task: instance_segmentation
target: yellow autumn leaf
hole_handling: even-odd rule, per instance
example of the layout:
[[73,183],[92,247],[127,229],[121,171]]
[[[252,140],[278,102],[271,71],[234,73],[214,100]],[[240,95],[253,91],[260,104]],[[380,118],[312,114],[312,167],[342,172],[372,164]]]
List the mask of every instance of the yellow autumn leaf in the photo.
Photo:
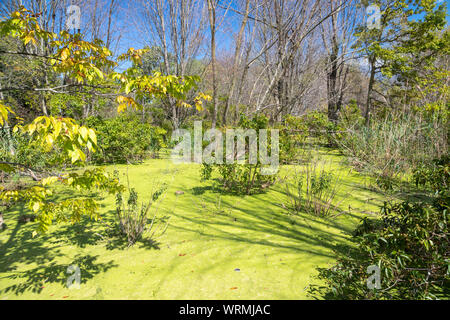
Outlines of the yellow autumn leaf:
[[79,131],[83,139],[83,140],[87,141],[88,139],[89,132],[87,128],[85,127],[81,127]]
[[70,52],[68,48],[63,48],[61,51],[61,52],[60,56],[61,60],[65,60],[69,57],[70,53]]
[[42,185],[44,186],[52,184],[57,182],[58,180],[58,178],[56,177],[49,177],[42,180]]
[[124,103],[120,104],[119,105],[117,110],[119,114],[120,113],[126,110],[127,109],[127,105]]

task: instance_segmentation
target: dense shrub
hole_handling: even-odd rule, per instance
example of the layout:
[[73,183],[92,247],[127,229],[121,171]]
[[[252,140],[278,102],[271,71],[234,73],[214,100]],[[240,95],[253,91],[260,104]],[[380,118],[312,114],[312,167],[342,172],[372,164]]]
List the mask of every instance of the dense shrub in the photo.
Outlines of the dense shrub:
[[438,159],[434,159],[431,164],[427,166],[422,164],[415,169],[413,173],[413,178],[417,186],[422,186],[429,187],[433,190],[442,192],[450,189],[450,155],[446,155]]
[[124,163],[128,162],[132,163],[140,161],[144,159],[148,152],[155,153],[165,146],[164,137],[166,133],[164,129],[153,126],[147,123],[142,123],[138,117],[133,115],[121,115],[114,118],[108,119],[102,119],[98,117],[91,117],[86,120],[88,126],[95,129],[97,133],[100,149],[91,155],[91,160],[95,163]]
[[[341,253],[337,250],[338,261],[336,265],[329,269],[319,269],[319,278],[326,283],[325,287],[315,286],[311,287],[310,293],[320,292],[325,293],[331,298],[358,299],[422,299],[437,298],[441,296],[448,296],[450,289],[450,246],[448,218],[450,203],[447,189],[441,189],[432,196],[433,202],[423,202],[390,204],[386,203],[382,209],[380,218],[376,219],[365,218],[355,232],[353,237],[357,247],[350,255]],[[373,265],[379,266],[381,273],[381,288],[375,289],[368,289],[367,282],[368,277],[367,268]],[[420,182],[437,186],[443,179],[432,172],[423,174]],[[449,182],[447,173],[445,184]]]
[[338,125],[328,120],[328,115],[324,112],[314,111],[309,113],[302,117],[305,124],[308,129],[308,136],[316,138],[319,142],[329,146],[335,146],[335,141],[334,134],[339,130]]
[[288,164],[296,162],[302,154],[302,148],[305,142],[308,133],[308,129],[305,123],[302,118],[289,115],[287,115],[284,120],[281,126],[277,127],[280,131],[279,139],[280,147],[280,161],[284,164]]
[[7,134],[4,129],[0,129],[0,157],[1,161],[13,163],[19,163],[23,165],[22,169],[26,168],[31,168],[35,171],[40,171],[45,169],[50,170],[58,164],[60,163],[58,150],[54,148],[51,150],[46,150],[39,143],[33,142],[29,136],[19,132]]
[[[227,192],[232,192],[240,194],[250,194],[260,192],[267,188],[275,182],[277,174],[269,175],[263,175],[262,172],[263,165],[260,161],[259,156],[256,164],[248,164],[248,157],[249,153],[248,146],[248,138],[246,144],[246,151],[245,155],[246,159],[246,164],[239,164],[235,162],[231,164],[209,164],[203,163],[201,171],[202,180],[208,180],[212,178],[212,173],[215,171],[220,175],[220,185],[221,189]],[[259,130],[264,129],[268,129],[268,119],[263,115],[256,115],[251,119],[242,114],[241,116],[238,127],[244,129],[254,129],[257,133],[258,145],[259,143]],[[267,145],[269,151],[272,149],[269,141]]]
[[[212,127],[211,121],[203,119],[203,117],[198,115],[196,115],[188,118],[180,127],[180,129],[187,130],[193,138],[195,134],[194,130],[195,126],[195,122],[200,122],[202,131],[203,134]],[[178,143],[178,139],[174,139],[169,142],[169,147],[173,147]],[[208,141],[202,140],[202,147],[205,148],[209,143]],[[194,139],[191,139],[191,145],[192,151],[194,148]],[[226,129],[222,129],[223,131]]]
[[413,177],[417,186],[428,187],[435,193],[434,205],[441,210],[449,209],[450,197],[450,155],[445,155],[438,159],[434,159],[429,166],[422,166],[415,170],[413,174]]
[[348,128],[352,128],[359,127],[365,124],[365,119],[362,115],[361,111],[356,101],[352,100],[350,103],[342,108],[339,115],[339,124],[341,129]]

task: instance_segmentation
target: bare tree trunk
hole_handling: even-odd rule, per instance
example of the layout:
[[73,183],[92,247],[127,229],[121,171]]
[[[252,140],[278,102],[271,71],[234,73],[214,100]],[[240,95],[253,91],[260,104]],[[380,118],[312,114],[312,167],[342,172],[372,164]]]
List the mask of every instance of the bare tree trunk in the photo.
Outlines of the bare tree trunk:
[[243,17],[241,25],[236,42],[236,46],[234,56],[232,71],[232,77],[230,86],[228,91],[228,95],[225,106],[223,114],[223,124],[226,125],[227,123],[227,117],[228,111],[230,107],[234,92],[237,80],[237,69],[239,65],[239,57],[242,45],[243,37],[246,25],[248,20],[250,4],[250,0],[246,0],[244,17]]
[[334,35],[332,50],[332,52],[329,58],[330,70],[327,74],[328,101],[328,119],[331,121],[336,123],[338,120],[338,114],[341,107],[338,104],[337,80],[338,72],[338,49],[335,36]]
[[211,39],[210,46],[211,44],[211,58],[213,89],[213,105],[212,124],[212,128],[216,127],[217,120],[218,106],[217,88],[216,69],[216,44],[215,40],[216,32],[216,0],[208,0],[208,9],[210,25]]
[[[191,69],[194,64],[190,63],[198,58],[198,51],[204,39],[204,26],[207,19],[206,5],[206,1],[202,0],[140,0],[133,11],[136,16],[135,25],[139,33],[150,47],[159,47],[161,51],[161,58],[162,62],[160,66],[161,72],[167,74],[173,74],[180,77],[190,74]],[[170,118],[174,128],[178,128],[187,113],[185,109],[177,107],[175,101],[169,97],[161,101],[167,116]]]
[[376,58],[374,56],[370,56],[372,57],[369,57],[370,71],[370,77],[368,86],[367,97],[365,115],[365,121],[366,125],[369,125],[370,121],[371,113],[371,96],[372,94],[375,77],[375,71],[376,73],[375,66],[375,62]]
[[[298,104],[298,95],[294,95],[296,98],[291,98],[294,87],[299,85],[292,73],[294,68],[297,69],[300,62],[298,58],[302,56],[302,50],[307,48],[305,41],[322,22],[329,18],[333,12],[323,17],[319,16],[320,10],[320,2],[307,0],[301,1],[269,1],[265,7],[263,21],[260,32],[265,44],[260,54],[251,61],[257,59],[262,55],[266,56],[272,54],[275,56],[266,60],[267,82],[256,102],[256,112],[275,106],[271,113],[271,121],[277,121],[288,110],[292,109],[291,104]],[[301,73],[297,70],[297,77]],[[275,50],[270,49],[276,45]],[[271,35],[267,38],[265,34]]]
[[113,11],[115,8],[115,0],[111,0],[110,2],[110,6],[108,16],[107,30],[106,41],[106,47],[109,49],[111,45],[111,33],[112,15]]
[[324,46],[327,52],[328,59],[326,68],[327,88],[328,114],[328,119],[332,122],[337,122],[339,118],[339,114],[342,106],[344,94],[346,87],[348,68],[344,62],[346,57],[352,53],[349,49],[356,22],[358,19],[359,12],[353,0],[347,0],[347,5],[337,12],[336,9],[344,4],[344,0],[326,0],[327,5],[325,13],[332,13],[330,19],[324,22],[321,26],[322,31],[321,34]]

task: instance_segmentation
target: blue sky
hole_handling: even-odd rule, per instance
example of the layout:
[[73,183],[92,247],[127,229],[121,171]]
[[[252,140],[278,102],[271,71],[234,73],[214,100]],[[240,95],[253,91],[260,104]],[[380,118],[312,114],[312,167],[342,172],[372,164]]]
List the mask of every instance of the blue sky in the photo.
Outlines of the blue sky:
[[[126,31],[122,34],[122,38],[118,52],[123,54],[129,47],[140,48],[145,46],[146,44],[140,36],[135,28],[133,20],[128,20],[126,12],[133,16],[133,10],[130,6],[130,1],[120,0],[119,4],[121,8],[120,11],[116,15],[117,18],[116,22]],[[221,24],[216,36],[217,41],[217,51],[220,53],[233,50],[233,36],[237,33],[240,26],[240,16],[236,13],[228,9],[226,18]],[[229,5],[233,9],[237,9],[234,0],[222,0],[220,5],[225,6]],[[447,18],[449,15],[450,9],[449,0],[437,0],[441,3],[447,2]],[[203,49],[207,52],[206,50],[210,42],[206,42]],[[224,12],[224,9],[218,8],[219,12]],[[128,65],[123,65],[121,69],[127,66]],[[448,18],[447,20],[447,27],[448,25]]]
[[[130,7],[130,2],[128,1],[121,0],[120,6],[121,6],[124,14],[118,14],[119,21],[119,25],[126,30],[121,41],[119,51],[121,53],[125,52],[129,47],[142,48],[148,44],[138,33],[135,29],[134,22],[132,21],[128,21],[125,17],[125,12],[128,12],[132,14],[133,11]],[[232,44],[234,40],[232,36],[238,32],[240,25],[239,15],[228,9],[226,19],[223,21],[219,20],[218,23],[221,22],[220,27],[217,32],[216,37],[217,51],[220,52],[232,50],[233,46]],[[231,5],[229,0],[222,0],[220,3],[224,6],[230,5],[230,8],[237,9],[235,2],[231,0]],[[209,41],[206,41],[203,49],[206,50],[209,46]],[[125,68],[130,65],[129,63],[121,65],[121,69]],[[221,14],[226,10],[219,8],[217,9]],[[207,32],[209,37],[209,29],[205,32]],[[202,59],[202,56],[198,57]]]

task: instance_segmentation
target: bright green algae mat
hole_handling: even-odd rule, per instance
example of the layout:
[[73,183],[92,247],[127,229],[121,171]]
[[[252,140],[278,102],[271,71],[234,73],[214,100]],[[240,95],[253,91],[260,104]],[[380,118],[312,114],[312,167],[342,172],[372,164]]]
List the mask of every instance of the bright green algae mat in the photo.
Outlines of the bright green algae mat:
[[[330,154],[325,157],[332,162],[333,171],[341,176],[340,197],[346,197],[340,207],[348,212],[335,218],[321,219],[305,214],[290,216],[283,207],[287,199],[283,183],[278,183],[265,193],[249,196],[239,196],[219,193],[214,190],[212,182],[200,182],[199,165],[191,164],[175,165],[168,159],[153,159],[139,165],[106,167],[110,171],[118,169],[124,183],[128,172],[130,186],[136,188],[142,201],[147,201],[158,183],[166,182],[169,186],[164,198],[156,208],[160,222],[168,219],[169,225],[165,233],[152,241],[146,238],[129,249],[113,239],[105,237],[105,224],[114,220],[115,202],[114,196],[103,196],[101,203],[102,222],[86,221],[82,224],[53,226],[48,234],[32,238],[34,223],[21,224],[17,223],[20,213],[28,213],[20,206],[4,215],[8,228],[0,234],[0,299],[311,299],[307,294],[308,284],[315,283],[316,267],[325,267],[336,261],[332,249],[337,245],[350,244],[349,239],[359,219],[369,212],[378,212],[384,197],[364,187],[367,183],[364,177],[341,164],[343,158]],[[79,265],[81,272],[81,285],[79,289],[68,289],[66,284],[69,276],[66,269],[71,265]],[[291,176],[294,169],[288,165],[281,168],[281,176]],[[182,195],[176,195],[176,191],[184,191]],[[66,191],[62,196],[71,197]]]

